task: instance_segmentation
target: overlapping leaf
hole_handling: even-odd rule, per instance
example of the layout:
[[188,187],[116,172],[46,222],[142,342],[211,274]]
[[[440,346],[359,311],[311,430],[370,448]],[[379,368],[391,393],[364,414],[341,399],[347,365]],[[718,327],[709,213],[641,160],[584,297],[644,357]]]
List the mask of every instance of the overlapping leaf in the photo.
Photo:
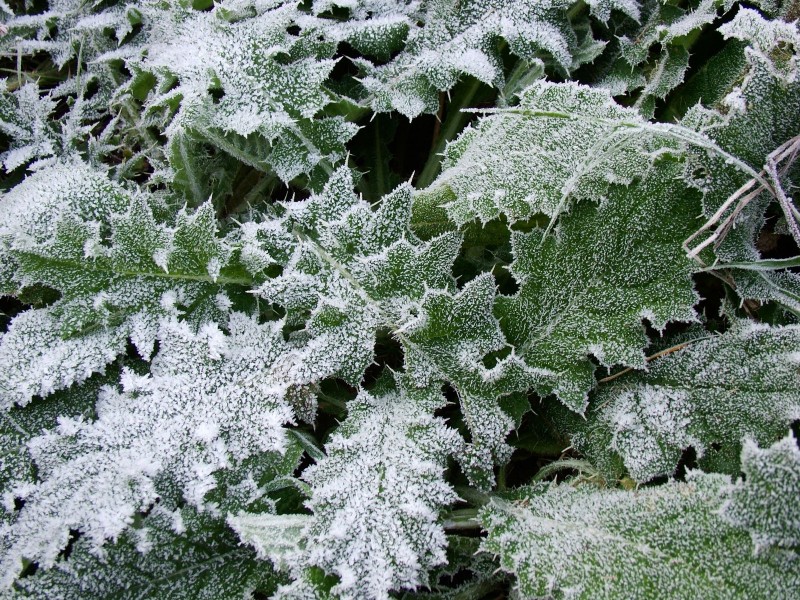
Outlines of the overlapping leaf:
[[172,600],[208,599],[231,600],[249,597],[256,591],[265,594],[271,593],[281,579],[249,549],[240,545],[236,537],[219,519],[188,508],[169,510],[158,505],[138,526],[127,531],[113,544],[109,544],[100,558],[93,553],[91,543],[84,537],[74,542],[68,559],[59,560],[52,569],[21,579],[16,586],[14,598],[57,600],[106,598],[113,597],[122,599],[157,598]]
[[[288,475],[295,469],[300,446],[288,438],[282,425],[295,419],[284,397],[290,382],[274,378],[275,364],[286,349],[278,321],[261,325],[241,313],[234,313],[229,322],[230,336],[225,335],[212,323],[195,335],[185,323],[163,322],[158,336],[161,349],[153,361],[149,375],[141,376],[129,371],[122,378],[122,391],[109,387],[102,390],[96,407],[97,419],[60,418],[57,426],[26,443],[37,468],[37,481],[16,483],[8,492],[25,503],[2,533],[4,586],[12,582],[23,566],[23,559],[36,560],[42,568],[52,567],[69,540],[70,530],[80,530],[96,553],[108,539],[117,539],[130,524],[133,516],[161,498],[176,502],[182,498],[194,506],[211,510],[224,510],[242,505],[233,494],[228,505],[205,501],[206,494],[216,486],[215,471],[243,467],[239,479],[248,484],[251,503],[265,495],[258,487],[278,475]],[[246,460],[259,455],[255,466]]]
[[788,425],[800,416],[800,374],[797,351],[800,346],[800,331],[795,325],[781,328],[740,324],[738,329],[720,336],[698,341],[653,362],[646,373],[628,374],[602,387],[592,398],[586,421],[573,419],[572,444],[612,478],[621,477],[616,457],[620,456],[631,478],[643,482],[660,475],[673,475],[684,449],[692,446],[702,468],[734,474],[740,472],[739,457],[742,440],[746,437],[768,444],[782,436]]
[[603,366],[620,365],[644,368],[644,349],[648,343],[643,324],[646,318],[655,329],[663,329],[670,321],[693,321],[696,317],[692,307],[697,300],[691,279],[692,265],[680,246],[684,237],[693,227],[684,218],[699,211],[698,194],[685,188],[680,179],[682,164],[669,158],[659,162],[644,179],[628,186],[612,185],[600,207],[586,201],[578,204],[569,215],[561,216],[556,234],[546,236],[539,230],[528,233],[512,232],[512,242],[515,260],[510,270],[521,286],[515,296],[498,298],[496,312],[518,354],[529,366],[551,370],[555,375],[538,389],[544,393],[554,393],[570,409],[582,413],[587,405],[587,394],[594,385],[595,366],[588,356],[593,355]]
[[150,73],[156,80],[144,105],[145,114],[166,129],[167,141],[166,152],[176,176],[186,183],[187,192],[206,188],[194,179],[203,175],[205,154],[201,141],[209,143],[251,167],[273,172],[285,182],[303,174],[330,173],[333,165],[345,157],[344,143],[356,133],[357,127],[338,117],[317,116],[333,97],[322,86],[336,62],[327,58],[334,48],[330,43],[319,42],[314,35],[292,36],[287,31],[299,14],[292,5],[264,9],[244,8],[241,14],[222,7],[206,12],[150,7],[144,12],[150,24],[147,42],[137,53],[129,53],[127,64],[134,73]]
[[277,598],[313,597],[315,590],[306,588],[300,572],[316,567],[339,578],[330,592],[341,598],[389,598],[389,590],[412,589],[428,584],[428,569],[445,561],[445,534],[436,519],[443,508],[457,500],[457,496],[441,476],[448,459],[461,445],[460,436],[439,418],[431,416],[432,411],[443,404],[444,399],[438,391],[399,388],[371,394],[363,391],[350,403],[348,417],[326,445],[327,456],[305,471],[303,478],[311,485],[311,497],[307,505],[314,515],[309,518],[298,549],[276,547],[273,540],[286,518],[265,516],[263,530],[252,528],[259,520],[254,516],[243,523],[240,517],[231,519],[235,527],[277,564],[285,561],[297,575],[297,582],[280,590]]
[[516,588],[522,597],[587,598],[695,598],[722,599],[734,597],[768,598],[791,597],[800,581],[800,564],[791,552],[779,551],[755,557],[748,533],[727,523],[718,513],[729,484],[727,476],[696,474],[685,483],[673,482],[662,486],[635,491],[605,490],[586,485],[575,488],[565,485],[549,488],[545,485],[518,491],[513,502],[494,500],[480,515],[489,534],[481,549],[499,556],[502,569],[516,575]]
[[297,347],[293,363],[287,366],[290,379],[311,382],[334,374],[357,385],[373,358],[376,331],[380,328],[399,330],[413,317],[427,289],[452,289],[454,285],[450,270],[460,244],[460,235],[448,233],[423,243],[409,229],[412,198],[410,186],[404,185],[385,197],[376,211],[353,193],[352,173],[343,167],[333,175],[322,193],[302,202],[286,205],[288,211],[283,225],[297,239],[293,252],[280,277],[266,281],[257,291],[261,297],[286,307],[289,324],[306,326],[294,334]]
[[769,447],[761,450],[751,439],[745,444],[742,454],[742,469],[746,479],[736,483],[721,511],[722,517],[735,526],[746,528],[750,532],[757,549],[768,552],[770,547],[797,548],[800,544],[800,511],[796,500],[800,492],[800,451],[795,436],[791,434]]
[[[440,0],[429,3],[425,18],[425,27],[411,32],[403,53],[386,65],[376,66],[364,60],[357,62],[365,72],[361,82],[369,94],[370,107],[377,112],[396,110],[410,119],[424,112],[435,113],[439,108],[438,92],[451,89],[462,75],[469,75],[487,84],[502,87],[504,80],[502,60],[496,44],[496,38],[504,38],[511,52],[523,59],[536,61],[541,54],[549,55],[562,70],[569,70],[573,65],[573,53],[578,54],[578,39],[568,21],[566,12],[571,3],[565,0],[538,2],[526,0],[479,0],[455,3],[449,0]],[[598,3],[596,12],[607,17],[612,5],[634,16],[638,14],[638,6],[633,2]]]
[[469,128],[453,143],[448,145],[441,175],[429,188],[418,194],[418,202],[442,204],[455,224],[462,225],[476,218],[486,222],[504,215],[511,221],[526,220],[540,213],[555,218],[580,199],[600,200],[612,184],[627,184],[647,171],[658,149],[665,145],[675,145],[662,137],[649,135],[638,112],[614,103],[607,91],[574,84],[557,84],[537,81],[520,94],[520,105],[512,109],[502,109],[480,121],[477,126]]
[[[130,336],[142,356],[151,356],[159,318],[189,311],[197,323],[207,319],[223,320],[232,303],[225,294],[226,289],[239,290],[253,281],[242,267],[234,267],[231,276],[226,270],[233,249],[217,236],[216,219],[211,204],[205,204],[193,214],[179,210],[172,227],[156,222],[146,196],[133,194],[81,162],[69,162],[38,171],[16,187],[2,200],[8,219],[0,228],[2,251],[9,259],[6,266],[17,286],[43,285],[60,293],[60,298],[49,308],[20,315],[2,339],[0,351],[7,365],[1,377],[6,402],[25,402],[34,394],[48,393],[81,380],[111,361]],[[60,338],[88,334],[82,339],[60,341]],[[37,373],[43,377],[38,383],[30,377]]]

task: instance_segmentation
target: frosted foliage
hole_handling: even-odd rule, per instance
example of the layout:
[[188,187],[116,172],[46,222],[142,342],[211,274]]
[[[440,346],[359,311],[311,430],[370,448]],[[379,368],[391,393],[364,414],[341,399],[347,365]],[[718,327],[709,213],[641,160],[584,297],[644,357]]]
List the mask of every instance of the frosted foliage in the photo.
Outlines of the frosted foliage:
[[[642,482],[660,475],[671,475],[677,466],[683,450],[692,446],[701,465],[738,473],[738,457],[741,440],[746,436],[764,443],[777,439],[791,422],[800,416],[800,374],[797,351],[800,346],[800,330],[797,326],[773,327],[740,324],[739,328],[722,335],[693,343],[678,351],[653,361],[648,372],[623,377],[604,387],[594,396],[587,423],[579,425],[573,441],[576,448],[592,457],[605,455],[611,450],[619,454],[633,479]],[[611,434],[611,448],[607,448],[607,435]]]
[[341,579],[331,592],[342,598],[389,598],[389,590],[412,589],[427,584],[427,570],[445,561],[446,536],[437,521],[441,509],[459,499],[442,477],[449,456],[460,447],[460,435],[400,391],[374,396],[362,391],[350,404],[348,417],[326,445],[327,457],[308,469],[303,477],[312,487],[312,497],[306,504],[314,516],[306,532],[306,549],[300,564],[318,566]]
[[297,348],[293,351],[292,380],[306,382],[336,374],[356,384],[373,359],[375,332],[380,326],[399,331],[412,318],[416,305],[427,289],[452,288],[451,265],[460,247],[460,237],[450,232],[423,244],[409,229],[412,196],[410,186],[404,185],[385,197],[376,211],[353,193],[352,174],[346,169],[339,169],[330,179],[322,193],[302,202],[287,205],[286,227],[297,240],[292,254],[280,277],[266,281],[256,292],[262,297],[286,307],[289,322],[307,326],[296,337]]
[[[366,73],[360,81],[370,94],[369,100],[373,110],[380,112],[396,110],[410,119],[424,112],[432,113],[438,111],[438,91],[450,90],[462,75],[469,75],[487,84],[502,87],[504,82],[501,58],[494,48],[494,38],[501,37],[506,40],[512,53],[524,59],[533,60],[542,52],[549,54],[562,69],[569,70],[574,62],[569,49],[579,44],[566,18],[566,11],[571,3],[561,0],[478,0],[456,3],[449,0],[437,0],[429,4],[424,27],[410,33],[403,53],[387,64],[376,67],[364,60],[358,62]],[[615,4],[634,11],[633,2]],[[603,3],[597,3],[596,12],[604,13]]]
[[0,92],[0,130],[11,139],[10,149],[0,154],[0,159],[6,171],[11,171],[31,160],[49,158],[57,152],[57,142],[48,124],[48,119],[56,104],[49,94],[40,95],[37,85],[29,83],[10,94]]
[[252,455],[267,452],[283,454],[288,444],[282,424],[293,421],[293,414],[283,399],[288,383],[277,380],[272,373],[274,363],[285,349],[279,322],[262,325],[241,313],[232,314],[227,337],[215,324],[207,324],[196,334],[184,323],[164,321],[159,332],[160,350],[153,361],[149,377],[127,372],[122,377],[122,391],[108,386],[101,392],[96,406],[97,418],[91,422],[78,418],[61,418],[58,426],[27,443],[38,470],[39,482],[13,488],[14,495],[26,501],[11,525],[3,528],[3,584],[8,585],[20,570],[22,557],[37,561],[42,568],[52,567],[68,540],[70,529],[82,531],[96,553],[107,539],[116,539],[127,528],[136,512],[143,510],[160,496],[156,485],[169,481],[192,506],[214,510],[203,498],[215,485],[214,472],[237,465]]
[[260,558],[270,560],[276,568],[284,569],[288,567],[287,560],[295,557],[301,550],[300,543],[304,529],[308,526],[311,517],[307,515],[275,515],[267,513],[260,514],[241,512],[227,517],[227,523],[239,536],[242,543],[253,547]]
[[[195,131],[210,142],[242,161],[263,170],[272,170],[285,182],[310,171],[322,162],[335,163],[344,159],[344,143],[356,133],[357,127],[337,117],[314,119],[331,98],[321,86],[336,62],[316,56],[314,45],[285,32],[298,14],[292,6],[287,5],[229,22],[220,16],[220,8],[205,12],[148,9],[152,27],[140,57],[129,57],[131,68],[151,72],[161,79],[177,78],[179,85],[165,94],[151,93],[145,107],[156,115],[175,98],[181,98],[180,110],[165,129],[175,169],[192,169],[174,162],[178,159],[192,163],[201,159],[203,150],[199,147],[187,150],[193,156],[184,156],[183,136]],[[251,150],[253,138],[267,140],[267,149]],[[210,92],[214,89],[221,91],[221,98],[215,99]],[[288,64],[278,58],[283,54],[292,57]]]
[[[56,333],[67,337],[94,331],[81,351],[92,355],[93,371],[111,360],[125,337],[130,336],[143,358],[151,356],[159,317],[176,315],[180,306],[191,306],[196,314],[222,320],[230,307],[223,299],[223,285],[244,286],[252,281],[248,278],[227,277],[221,271],[227,264],[233,249],[216,237],[217,227],[213,206],[207,202],[193,213],[178,210],[173,227],[157,223],[148,202],[151,196],[131,193],[83,163],[70,161],[35,172],[2,199],[8,218],[0,227],[0,248],[17,267],[13,278],[22,286],[41,284],[59,291],[62,297],[49,308],[47,325],[39,335],[49,336],[51,356],[65,356],[83,342],[56,339]],[[34,358],[43,349],[31,346],[20,358],[44,373],[48,365],[41,356]],[[42,390],[58,388],[85,377],[90,371],[70,376],[63,374],[63,385],[52,386],[55,370],[48,381],[40,384]],[[102,363],[94,347],[103,335],[108,342]],[[0,348],[13,343],[13,335],[0,342]]]
[[46,396],[55,391],[86,380],[92,373],[103,371],[104,367],[125,350],[126,336],[117,331],[95,331],[79,338],[61,339],[59,320],[54,318],[50,309],[24,311],[13,320],[6,333],[0,335],[0,389],[3,410],[15,405],[26,405],[35,395]]
[[[767,21],[755,10],[748,8],[742,8],[729,23],[725,24],[718,29],[726,38],[733,38],[748,42],[752,51],[761,56],[789,81],[796,80],[798,62],[798,53],[800,53],[800,34],[796,23],[789,23],[779,20]],[[786,52],[787,47],[792,47],[793,51]]]
[[481,549],[499,556],[502,569],[516,576],[516,590],[522,598],[590,599],[615,598],[648,599],[657,597],[667,599],[792,598],[800,580],[800,564],[792,552],[778,552],[763,556],[753,556],[750,538],[746,531],[732,527],[718,513],[730,481],[726,476],[699,474],[689,475],[686,483],[672,482],[662,486],[632,491],[598,489],[592,486],[541,486],[519,491],[513,503],[494,499],[479,516],[489,533]]
[[636,177],[644,174],[652,161],[653,141],[638,128],[644,124],[637,111],[616,105],[607,91],[571,83],[559,84],[536,82],[520,94],[520,106],[485,117],[448,146],[442,166],[442,174],[421,196],[443,201],[449,217],[460,225],[477,218],[484,222],[506,215],[510,222],[529,219],[539,212],[554,217],[570,208],[575,201],[583,199],[601,200],[612,183],[628,184]]
[[800,546],[800,506],[797,500],[800,496],[800,452],[795,436],[791,434],[769,447],[762,450],[752,439],[745,443],[742,454],[742,470],[745,476],[744,481],[739,480],[729,492],[729,497],[722,509],[722,517],[735,526],[746,528],[750,532],[757,549],[765,552],[771,546],[790,548]]
[[697,195],[685,189],[680,180],[681,164],[665,160],[645,178],[629,186],[611,186],[601,205],[581,201],[568,215],[561,215],[555,234],[544,236],[540,230],[529,234],[512,232],[514,259],[510,270],[521,287],[514,297],[499,297],[496,312],[518,354],[530,367],[547,368],[555,373],[540,390],[545,393],[555,393],[566,406],[580,414],[586,409],[589,390],[595,385],[593,375],[595,368],[587,355],[592,354],[604,367],[619,364],[640,368],[645,366],[643,349],[649,344],[642,323],[645,318],[659,331],[670,321],[692,321],[696,318],[693,307],[697,299],[691,280],[692,264],[681,248],[681,243],[692,231],[692,225],[673,220],[672,214],[694,214],[700,209]]
[[19,580],[12,597],[33,600],[91,600],[114,597],[123,600],[154,598],[169,600],[218,600],[250,597],[255,589],[267,591],[274,585],[275,574],[248,548],[240,546],[235,534],[224,526],[220,519],[185,508],[172,511],[157,505],[136,527],[126,530],[114,544],[108,544],[100,556],[93,553],[91,542],[84,537],[74,542],[68,560],[59,560],[53,568]]
[[401,339],[405,348],[405,367],[418,386],[430,385],[442,380],[448,382],[456,392],[473,441],[459,459],[473,484],[490,488],[494,479],[492,468],[495,463],[503,464],[510,458],[511,450],[504,440],[514,425],[512,417],[503,411],[498,400],[515,392],[524,391],[552,374],[545,369],[529,369],[513,351],[490,368],[484,365],[483,358],[492,353],[510,349],[492,310],[496,295],[494,279],[486,273],[470,282],[457,294],[440,291],[430,292],[423,301],[418,319],[410,324]]

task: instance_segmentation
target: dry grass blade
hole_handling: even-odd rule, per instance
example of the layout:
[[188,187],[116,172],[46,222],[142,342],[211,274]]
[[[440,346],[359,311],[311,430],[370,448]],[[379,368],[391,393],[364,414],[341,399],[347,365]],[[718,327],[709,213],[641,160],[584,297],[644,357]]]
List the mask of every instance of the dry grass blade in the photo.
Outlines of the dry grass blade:
[[[705,267],[705,263],[699,258],[699,254],[711,244],[716,249],[735,225],[736,219],[744,208],[763,191],[767,191],[777,199],[786,218],[787,224],[796,243],[800,246],[800,213],[782,188],[780,179],[794,162],[800,152],[800,135],[792,138],[777,148],[768,156],[763,170],[760,175],[764,176],[760,181],[756,178],[752,178],[729,197],[708,221],[683,243],[683,247],[689,257]],[[690,246],[707,231],[712,230],[716,225],[716,229],[701,242],[693,247]],[[723,219],[723,217],[730,209],[730,214]]]

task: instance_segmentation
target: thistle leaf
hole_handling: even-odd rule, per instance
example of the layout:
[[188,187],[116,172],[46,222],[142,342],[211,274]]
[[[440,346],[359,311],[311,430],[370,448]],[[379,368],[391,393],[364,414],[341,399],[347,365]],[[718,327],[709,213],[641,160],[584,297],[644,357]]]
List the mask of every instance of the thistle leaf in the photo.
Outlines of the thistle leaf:
[[697,473],[684,483],[672,482],[662,486],[635,491],[605,490],[586,485],[578,487],[541,485],[518,491],[513,502],[494,500],[481,513],[481,521],[489,533],[481,548],[499,556],[502,569],[516,576],[516,589],[522,598],[588,598],[693,598],[699,596],[711,599],[738,597],[764,598],[791,597],[800,579],[800,564],[793,552],[781,551],[754,557],[748,532],[730,526],[718,513],[729,484],[727,476]]
[[690,446],[695,450],[700,466],[704,469],[738,474],[742,438],[747,437],[763,444],[778,440],[792,421],[800,416],[800,375],[797,352],[800,347],[800,330],[797,326],[775,327],[742,324],[734,330],[719,336],[698,341],[652,362],[648,372],[625,375],[602,387],[594,394],[585,421],[571,418],[573,446],[614,479],[622,475],[614,466],[614,455],[619,455],[632,479],[644,482],[661,475],[672,476],[684,450]]

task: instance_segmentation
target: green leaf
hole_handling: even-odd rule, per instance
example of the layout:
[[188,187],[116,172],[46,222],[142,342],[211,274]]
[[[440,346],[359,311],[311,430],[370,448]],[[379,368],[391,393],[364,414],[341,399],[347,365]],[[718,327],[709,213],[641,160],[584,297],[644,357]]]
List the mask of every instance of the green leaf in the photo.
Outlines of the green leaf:
[[287,363],[287,377],[301,385],[336,375],[356,386],[373,359],[376,332],[381,328],[398,331],[415,318],[419,302],[428,289],[451,289],[454,285],[450,270],[460,244],[460,235],[447,233],[427,242],[420,241],[409,229],[412,199],[410,186],[404,184],[383,198],[376,211],[353,193],[353,180],[350,171],[342,167],[328,182],[322,192],[306,201],[284,205],[288,212],[281,224],[296,240],[293,253],[281,275],[262,284],[257,291],[259,297],[286,307],[288,323],[305,326],[291,337],[296,348],[292,364]]
[[510,350],[497,320],[491,313],[496,297],[495,284],[490,274],[484,274],[468,283],[455,295],[442,291],[432,291],[424,298],[417,321],[409,324],[401,339],[405,349],[405,369],[418,386],[434,385],[442,380],[450,384],[456,392],[472,441],[459,459],[472,483],[485,489],[492,486],[494,479],[492,465],[507,463],[512,451],[504,440],[515,424],[511,415],[504,411],[503,400],[518,392],[523,392],[551,374],[548,370],[528,368],[512,351],[489,369],[482,360],[493,352]]
[[[271,479],[293,473],[299,459],[299,445],[287,436],[283,424],[293,422],[293,413],[284,399],[289,383],[274,378],[275,365],[287,349],[281,333],[282,322],[261,324],[241,313],[233,313],[228,324],[230,335],[225,336],[216,324],[208,324],[195,334],[185,322],[164,321],[158,335],[160,347],[147,376],[124,370],[121,380],[123,390],[106,386],[99,391],[96,420],[62,417],[54,428],[40,433],[26,444],[37,469],[37,483],[18,482],[8,491],[25,502],[2,537],[4,584],[11,583],[23,567],[23,558],[36,561],[41,569],[53,568],[73,529],[82,531],[96,554],[108,539],[117,539],[130,525],[134,515],[158,500],[174,504],[184,499],[189,505],[206,510],[240,510],[262,499],[269,490],[260,488]],[[222,500],[208,494],[219,485],[229,486]],[[219,470],[236,471],[233,475],[218,477]]]
[[588,199],[601,201],[613,184],[628,184],[648,171],[660,151],[675,144],[660,133],[651,134],[638,111],[615,104],[608,91],[571,83],[557,84],[542,81],[533,84],[521,93],[519,107],[494,110],[447,147],[441,174],[431,186],[417,195],[417,203],[443,205],[451,219],[460,226],[476,218],[485,223],[504,214],[511,223],[528,220],[541,212],[554,220],[580,200]]
[[241,546],[233,533],[217,518],[186,508],[171,510],[156,505],[150,514],[139,521],[136,527],[128,530],[116,542],[105,547],[102,556],[96,556],[87,537],[81,536],[72,546],[69,558],[59,560],[51,570],[40,571],[17,582],[14,597],[47,600],[114,598],[129,600],[140,598],[161,598],[171,600],[187,600],[205,597],[226,600],[249,598],[256,591],[269,595],[282,580],[251,550]]
[[799,548],[800,544],[800,510],[796,501],[800,493],[800,452],[795,436],[791,434],[763,450],[751,439],[745,443],[742,453],[742,470],[746,479],[737,481],[721,511],[721,516],[734,526],[744,528],[750,532],[757,550],[769,552],[770,547]]
[[588,356],[592,355],[604,366],[623,365],[642,369],[645,364],[644,349],[648,343],[642,322],[646,318],[654,328],[661,330],[671,321],[692,321],[696,319],[693,307],[697,300],[691,279],[692,264],[681,249],[681,243],[693,226],[684,216],[698,214],[698,194],[685,188],[681,182],[682,164],[671,159],[666,159],[655,164],[646,178],[628,186],[612,185],[600,206],[585,202],[579,203],[570,214],[562,216],[554,234],[546,236],[539,229],[529,233],[511,233],[515,260],[510,270],[521,286],[516,296],[498,298],[496,312],[518,354],[530,367],[549,370],[554,374],[537,388],[541,394],[553,393],[571,410],[581,413],[586,409],[588,392],[593,388],[595,366]]
[[[330,590],[344,598],[388,598],[389,590],[410,589],[428,585],[428,570],[445,561],[446,536],[437,518],[444,507],[456,501],[458,497],[442,477],[449,456],[460,448],[461,440],[457,432],[447,427],[441,418],[431,416],[432,410],[445,402],[438,390],[405,390],[405,383],[396,389],[377,396],[363,391],[348,405],[348,416],[326,445],[327,456],[305,471],[303,478],[311,485],[312,495],[307,505],[313,514],[303,537],[303,548],[292,568],[297,573],[313,565],[338,576],[339,582]],[[263,540],[255,545],[266,544],[271,535],[265,527]]]
[[577,487],[541,485],[516,492],[514,501],[494,500],[481,511],[481,520],[488,533],[481,549],[499,556],[502,569],[517,576],[516,591],[524,598],[692,598],[724,599],[737,597],[764,598],[792,597],[800,580],[800,566],[795,553],[784,551],[754,556],[748,532],[731,527],[718,513],[729,484],[727,476],[698,474],[689,477],[686,483],[672,482],[658,487],[629,491],[599,489],[589,485]]
[[674,473],[683,451],[690,446],[695,450],[699,464],[704,469],[736,474],[740,470],[739,457],[742,441],[746,436],[763,444],[777,440],[800,412],[800,374],[797,351],[800,346],[800,330],[797,326],[777,327],[739,323],[735,329],[722,335],[697,341],[651,362],[648,372],[623,375],[608,384],[603,384],[593,396],[585,420],[569,419],[573,446],[612,478],[621,477],[614,456],[619,455],[631,477],[639,482]]
[[[424,112],[435,113],[439,106],[439,92],[451,89],[463,75],[469,75],[486,84],[501,88],[505,86],[502,59],[495,40],[502,36],[512,53],[524,60],[533,60],[544,54],[549,55],[560,70],[567,71],[573,67],[572,49],[578,45],[577,38],[568,21],[566,12],[570,2],[563,0],[534,1],[530,0],[471,1],[454,3],[448,0],[429,3],[424,26],[410,34],[404,51],[388,64],[377,66],[363,59],[356,60],[364,72],[361,82],[369,95],[367,101],[375,112],[397,111],[411,119]],[[638,14],[638,8],[631,2],[614,2],[616,6]]]

